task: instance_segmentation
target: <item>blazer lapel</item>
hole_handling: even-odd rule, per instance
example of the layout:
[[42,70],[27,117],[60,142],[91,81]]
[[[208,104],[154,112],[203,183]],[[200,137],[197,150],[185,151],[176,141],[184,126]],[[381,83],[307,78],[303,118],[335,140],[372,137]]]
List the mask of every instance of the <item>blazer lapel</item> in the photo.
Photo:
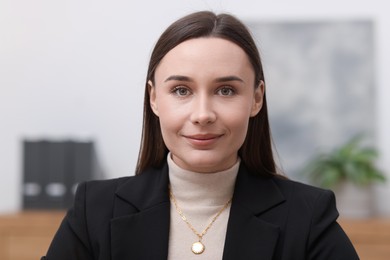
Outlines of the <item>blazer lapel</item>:
[[[169,177],[166,163],[163,168],[149,171],[130,179],[117,189],[114,210],[114,217],[111,221],[111,252],[113,260],[131,259],[148,260],[167,259],[168,253],[169,230],[170,222],[170,204],[168,190]],[[237,179],[228,223],[223,260],[229,260],[244,259],[249,260],[254,259],[271,260],[279,237],[279,227],[261,219],[261,215],[285,200],[283,196],[272,179],[265,179],[250,174],[242,163]]]
[[272,179],[267,179],[255,176],[249,173],[245,167],[241,165],[237,179],[228,224],[223,259],[224,260],[244,259],[248,260],[255,259],[270,260],[273,258],[274,252],[279,236],[279,227],[273,224],[268,223],[260,218],[261,214],[269,210],[284,201],[284,197]]
[[157,259],[167,259],[168,251],[170,212],[170,203],[168,193],[168,170],[166,164],[163,169],[153,170],[144,173],[134,178],[131,178],[118,189],[116,193],[117,197],[115,201],[114,217],[111,221],[111,252],[113,260],[134,259],[146,259],[150,260]]

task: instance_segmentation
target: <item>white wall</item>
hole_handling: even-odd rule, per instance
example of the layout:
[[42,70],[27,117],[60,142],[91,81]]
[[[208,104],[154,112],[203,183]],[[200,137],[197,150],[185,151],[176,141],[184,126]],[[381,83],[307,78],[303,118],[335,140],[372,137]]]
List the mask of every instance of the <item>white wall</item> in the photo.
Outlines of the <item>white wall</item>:
[[[248,0],[193,1],[173,0],[162,1],[94,0],[69,0],[63,1],[41,0],[0,0],[0,208],[0,212],[14,211],[20,208],[20,188],[22,169],[21,138],[51,137],[56,138],[91,138],[96,140],[101,161],[109,177],[131,175],[134,169],[139,146],[143,95],[143,86],[148,59],[153,45],[162,31],[174,20],[190,12],[205,9],[220,12],[230,12],[245,20],[311,20],[363,18],[373,19],[376,23],[377,71],[377,114],[379,147],[382,153],[380,164],[390,177],[390,116],[386,115],[390,109],[390,78],[387,70],[390,66],[390,18],[385,1],[379,0],[364,1],[344,0],[311,1],[307,0],[252,1]],[[390,216],[390,205],[386,198],[390,196],[390,184],[381,186],[378,192],[380,211]]]

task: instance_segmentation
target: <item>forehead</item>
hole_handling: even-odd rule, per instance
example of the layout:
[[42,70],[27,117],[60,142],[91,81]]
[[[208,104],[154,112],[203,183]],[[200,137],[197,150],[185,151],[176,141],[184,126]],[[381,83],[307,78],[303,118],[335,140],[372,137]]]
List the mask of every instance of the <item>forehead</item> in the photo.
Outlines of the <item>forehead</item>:
[[231,41],[220,38],[209,37],[207,38],[200,38],[192,39],[182,42],[167,53],[161,61],[156,70],[156,75],[163,73],[169,73],[173,71],[176,73],[200,73],[206,71],[210,72],[211,71],[222,73],[242,73],[248,70],[253,70],[248,57],[244,50],[239,46]]

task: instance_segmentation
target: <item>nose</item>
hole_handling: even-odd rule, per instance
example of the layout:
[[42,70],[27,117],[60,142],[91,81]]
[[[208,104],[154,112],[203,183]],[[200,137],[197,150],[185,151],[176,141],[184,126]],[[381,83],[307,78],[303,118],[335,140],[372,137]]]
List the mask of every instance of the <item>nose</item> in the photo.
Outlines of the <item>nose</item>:
[[201,95],[196,97],[193,101],[193,105],[190,119],[193,124],[201,125],[202,126],[210,124],[214,122],[216,122],[215,121],[217,117],[215,112],[213,103],[212,98],[205,95]]

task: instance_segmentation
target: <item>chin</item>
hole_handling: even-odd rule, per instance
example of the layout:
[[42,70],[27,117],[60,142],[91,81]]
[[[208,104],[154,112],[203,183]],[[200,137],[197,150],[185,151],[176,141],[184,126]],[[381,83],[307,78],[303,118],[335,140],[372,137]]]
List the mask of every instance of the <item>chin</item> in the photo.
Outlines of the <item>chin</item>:
[[204,155],[197,156],[193,156],[185,158],[182,158],[185,163],[187,168],[192,171],[205,173],[209,173],[221,171],[226,169],[232,166],[233,165],[227,165],[227,161],[222,158],[215,158],[215,155],[214,157],[210,154],[202,154]]
[[222,149],[211,149],[207,150],[191,149],[173,149],[169,151],[171,151],[172,157],[177,165],[182,168],[188,170],[198,172],[209,173],[216,172],[228,169],[234,165],[237,159],[237,153],[227,153],[227,151]]

